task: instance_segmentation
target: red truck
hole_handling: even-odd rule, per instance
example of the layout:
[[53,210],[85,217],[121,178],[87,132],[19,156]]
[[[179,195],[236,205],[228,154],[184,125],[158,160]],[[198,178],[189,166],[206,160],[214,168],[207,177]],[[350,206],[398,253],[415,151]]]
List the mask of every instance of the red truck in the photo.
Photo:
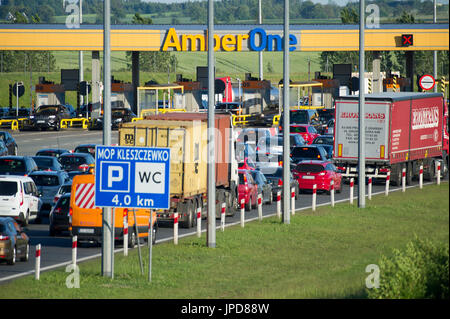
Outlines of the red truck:
[[[420,165],[423,165],[424,173],[424,180],[429,180],[436,176],[436,165],[441,162],[441,173],[444,177],[448,171],[449,138],[448,127],[448,107],[441,93],[385,92],[365,95],[366,173],[367,177],[386,178],[387,172],[391,171],[391,181],[393,185],[401,185],[402,169],[406,167],[406,181],[409,185],[413,178],[418,178]],[[333,157],[336,165],[346,178],[357,177],[358,145],[359,138],[358,133],[358,96],[345,96],[335,100],[335,117]]]

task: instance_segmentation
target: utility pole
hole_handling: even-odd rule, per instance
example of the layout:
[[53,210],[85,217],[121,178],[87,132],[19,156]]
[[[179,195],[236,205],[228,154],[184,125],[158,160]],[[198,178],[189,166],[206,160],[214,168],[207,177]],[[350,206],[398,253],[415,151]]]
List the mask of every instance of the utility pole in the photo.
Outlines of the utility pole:
[[[104,72],[104,96],[103,103],[104,101],[103,118],[103,145],[107,146],[111,145],[111,107],[110,103],[111,93],[110,57],[110,0],[104,0],[104,42],[103,46]],[[113,278],[113,252],[114,248],[112,239],[112,235],[114,231],[112,227],[112,212],[111,208],[103,207],[102,234],[102,276]]]
[[[261,49],[258,53],[259,55],[259,77],[262,82],[263,79],[263,53]],[[261,25],[262,23],[262,14],[261,1],[263,0],[258,0],[258,20],[258,24]]]
[[[435,49],[433,52],[433,75],[435,80],[437,80],[437,52]],[[434,6],[433,19],[433,23],[435,23],[436,25],[437,19],[436,4],[436,0],[434,0]],[[438,92],[438,85],[435,85],[434,88],[434,92]]]
[[215,135],[214,131],[215,125],[215,74],[214,45],[214,0],[208,0],[208,122],[208,133],[207,180],[207,238],[207,247],[214,248],[216,247],[216,219],[215,210],[216,206],[215,181]]
[[290,138],[290,114],[289,91],[290,86],[289,75],[289,0],[284,0],[284,37],[283,60],[283,111],[284,113],[283,120],[283,192],[282,196],[283,202],[283,223],[290,224],[290,181]]
[[[79,51],[79,80],[80,82],[84,81],[84,68],[83,55],[83,51]],[[82,0],[79,0],[79,21],[80,27],[81,29],[82,19]],[[83,105],[84,101],[84,97],[81,93],[80,96],[80,106]]]
[[360,25],[359,48],[359,116],[358,121],[359,125],[358,160],[358,207],[365,208],[365,129],[364,125],[365,111],[365,100],[364,93],[365,80],[364,82],[365,74],[365,45],[364,41],[365,5],[365,0],[360,0]]

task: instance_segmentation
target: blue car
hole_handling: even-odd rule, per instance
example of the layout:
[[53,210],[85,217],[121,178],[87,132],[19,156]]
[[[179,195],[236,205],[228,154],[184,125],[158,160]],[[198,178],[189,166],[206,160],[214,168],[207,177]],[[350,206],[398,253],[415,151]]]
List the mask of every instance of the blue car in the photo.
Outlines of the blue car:
[[44,170],[57,171],[62,170],[62,167],[57,158],[53,156],[32,156],[33,160],[35,161],[37,165],[39,170]]

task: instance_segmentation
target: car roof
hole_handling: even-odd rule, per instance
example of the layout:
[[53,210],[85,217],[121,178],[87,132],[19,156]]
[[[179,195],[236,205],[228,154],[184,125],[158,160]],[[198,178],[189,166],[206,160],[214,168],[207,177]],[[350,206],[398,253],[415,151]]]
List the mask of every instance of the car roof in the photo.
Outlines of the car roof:
[[290,126],[301,127],[308,127],[313,125],[307,124],[290,124]]
[[79,147],[94,147],[98,145],[102,145],[100,144],[88,143],[86,144],[81,144],[76,146],[75,149]]
[[6,155],[8,156],[4,156],[0,157],[0,159],[14,159],[21,160],[27,158],[31,158],[31,156],[26,156],[10,155]]
[[318,165],[325,166],[329,164],[331,164],[331,162],[329,161],[312,160],[311,160],[304,160],[300,162],[296,165],[305,164],[313,164]]
[[49,159],[56,160],[57,162],[57,158],[53,156],[42,155],[36,156],[38,155],[36,155],[32,156],[33,160],[34,158],[43,159]]
[[60,158],[61,157],[86,157],[91,156],[91,157],[93,156],[89,153],[77,152],[73,153],[67,153],[61,154]]
[[18,175],[0,175],[0,179],[3,180],[11,180],[13,181],[22,180],[23,182],[28,181],[33,181],[30,177],[26,176]]
[[59,152],[61,151],[68,152],[70,151],[66,149],[56,148],[43,148],[45,149],[41,149],[37,151],[37,153],[40,152],[49,152],[47,151],[55,152]]
[[15,220],[11,217],[0,217],[0,223],[7,223],[5,222],[10,221],[14,222]]
[[50,176],[56,175],[60,175],[66,172],[62,171],[46,171],[40,170],[42,171],[34,171],[29,174],[29,176],[34,175],[32,176],[39,175],[52,175]]

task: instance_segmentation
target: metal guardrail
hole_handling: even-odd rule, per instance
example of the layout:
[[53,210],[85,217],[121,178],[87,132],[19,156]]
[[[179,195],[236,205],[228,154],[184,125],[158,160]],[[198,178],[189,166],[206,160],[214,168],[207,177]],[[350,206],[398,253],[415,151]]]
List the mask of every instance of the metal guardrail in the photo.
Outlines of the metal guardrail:
[[280,115],[275,115],[273,118],[273,124],[274,126],[278,126],[279,124],[280,119]]
[[88,129],[89,121],[89,119],[83,118],[75,118],[71,119],[62,119],[60,123],[61,128],[66,128],[75,126],[73,125],[81,123],[81,127],[84,129]]
[[234,126],[238,125],[242,125],[244,126],[249,124],[249,120],[248,120],[252,115],[250,114],[246,114],[248,115],[232,115],[232,123]]
[[18,130],[19,128],[19,121],[16,119],[1,119],[0,122],[0,126],[3,126],[5,124],[9,124],[11,130]]
[[[180,109],[162,108],[158,108],[158,110],[157,112],[162,114],[176,112],[186,112],[186,110],[184,109]],[[141,111],[140,118],[142,119],[145,115],[146,114],[156,114],[156,110],[154,109],[145,109]]]

